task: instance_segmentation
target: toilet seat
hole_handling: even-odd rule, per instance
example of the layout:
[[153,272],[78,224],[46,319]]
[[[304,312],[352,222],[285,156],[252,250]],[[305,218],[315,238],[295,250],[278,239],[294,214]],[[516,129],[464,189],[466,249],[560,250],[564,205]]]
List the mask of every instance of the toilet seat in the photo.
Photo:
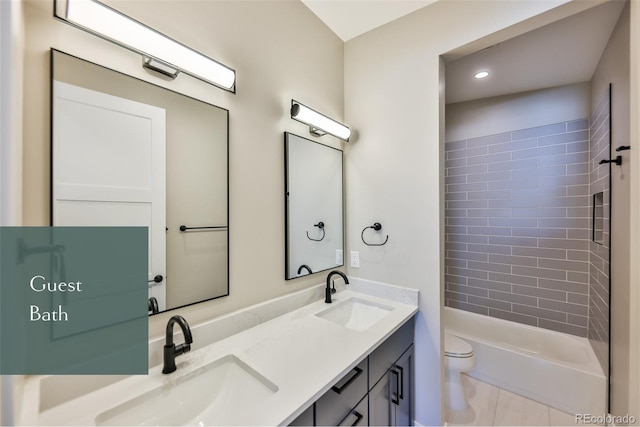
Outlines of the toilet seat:
[[471,345],[456,336],[449,333],[445,332],[444,336],[445,350],[445,356],[456,358],[468,358],[473,357],[473,349]]

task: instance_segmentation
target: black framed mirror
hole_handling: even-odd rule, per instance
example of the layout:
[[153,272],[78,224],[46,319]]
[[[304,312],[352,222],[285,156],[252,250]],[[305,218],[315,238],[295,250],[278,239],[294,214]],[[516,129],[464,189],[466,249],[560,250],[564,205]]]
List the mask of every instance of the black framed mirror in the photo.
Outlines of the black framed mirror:
[[290,280],[295,278],[344,265],[344,256],[343,181],[343,159],[341,150],[286,132],[284,133],[285,154],[285,279]]
[[149,310],[151,314],[229,295],[229,235],[228,110],[207,103],[53,49],[51,56],[51,226],[149,226]]

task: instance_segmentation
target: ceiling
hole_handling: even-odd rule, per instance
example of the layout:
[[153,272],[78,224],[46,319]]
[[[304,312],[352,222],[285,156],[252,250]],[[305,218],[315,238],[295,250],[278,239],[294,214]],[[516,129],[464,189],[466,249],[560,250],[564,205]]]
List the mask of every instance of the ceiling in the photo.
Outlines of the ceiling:
[[315,14],[336,34],[345,42],[362,34],[424,7],[438,0],[300,0]]
[[[613,0],[474,53],[451,61],[446,64],[446,103],[453,103],[576,83],[590,80],[625,3],[620,0]],[[438,0],[300,0],[345,42],[362,34],[431,4]],[[480,70],[487,70],[491,73],[488,78],[481,80],[474,79],[473,75]]]
[[[500,43],[450,62],[446,63],[446,103],[453,103],[582,82],[590,81],[624,5],[624,1],[611,1]],[[481,80],[473,78],[474,74],[482,70],[490,71],[489,77]]]

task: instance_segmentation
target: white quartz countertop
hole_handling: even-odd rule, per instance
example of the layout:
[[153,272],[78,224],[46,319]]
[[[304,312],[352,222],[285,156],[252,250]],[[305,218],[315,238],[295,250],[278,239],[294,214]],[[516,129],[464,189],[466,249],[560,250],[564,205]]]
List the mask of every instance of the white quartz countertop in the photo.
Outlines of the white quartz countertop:
[[[233,355],[277,386],[277,392],[253,401],[249,398],[236,400],[225,406],[229,416],[225,416],[224,424],[243,425],[287,425],[292,421],[417,312],[417,306],[348,290],[333,295],[333,307],[353,297],[393,308],[385,316],[363,331],[353,330],[315,315],[332,306],[319,300],[246,330],[176,358],[177,371],[168,375],[161,374],[162,365],[151,368],[147,376],[132,376],[41,412],[35,422],[40,425],[95,425],[97,416],[138,396],[160,387],[170,388],[172,383],[199,368],[226,356]],[[182,343],[181,338],[177,338],[176,344]]]

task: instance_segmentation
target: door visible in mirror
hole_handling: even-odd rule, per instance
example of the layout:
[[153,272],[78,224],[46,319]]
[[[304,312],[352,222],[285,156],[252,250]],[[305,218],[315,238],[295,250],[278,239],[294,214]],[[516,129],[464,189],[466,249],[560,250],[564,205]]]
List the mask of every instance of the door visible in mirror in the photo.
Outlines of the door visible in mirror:
[[343,265],[343,162],[341,150],[286,132],[285,137],[285,197],[286,203],[285,216],[285,276],[287,280],[337,267]]
[[149,312],[155,313],[229,295],[228,272],[228,111],[223,109],[58,51],[52,50],[51,207],[51,224],[55,226],[149,226]]

